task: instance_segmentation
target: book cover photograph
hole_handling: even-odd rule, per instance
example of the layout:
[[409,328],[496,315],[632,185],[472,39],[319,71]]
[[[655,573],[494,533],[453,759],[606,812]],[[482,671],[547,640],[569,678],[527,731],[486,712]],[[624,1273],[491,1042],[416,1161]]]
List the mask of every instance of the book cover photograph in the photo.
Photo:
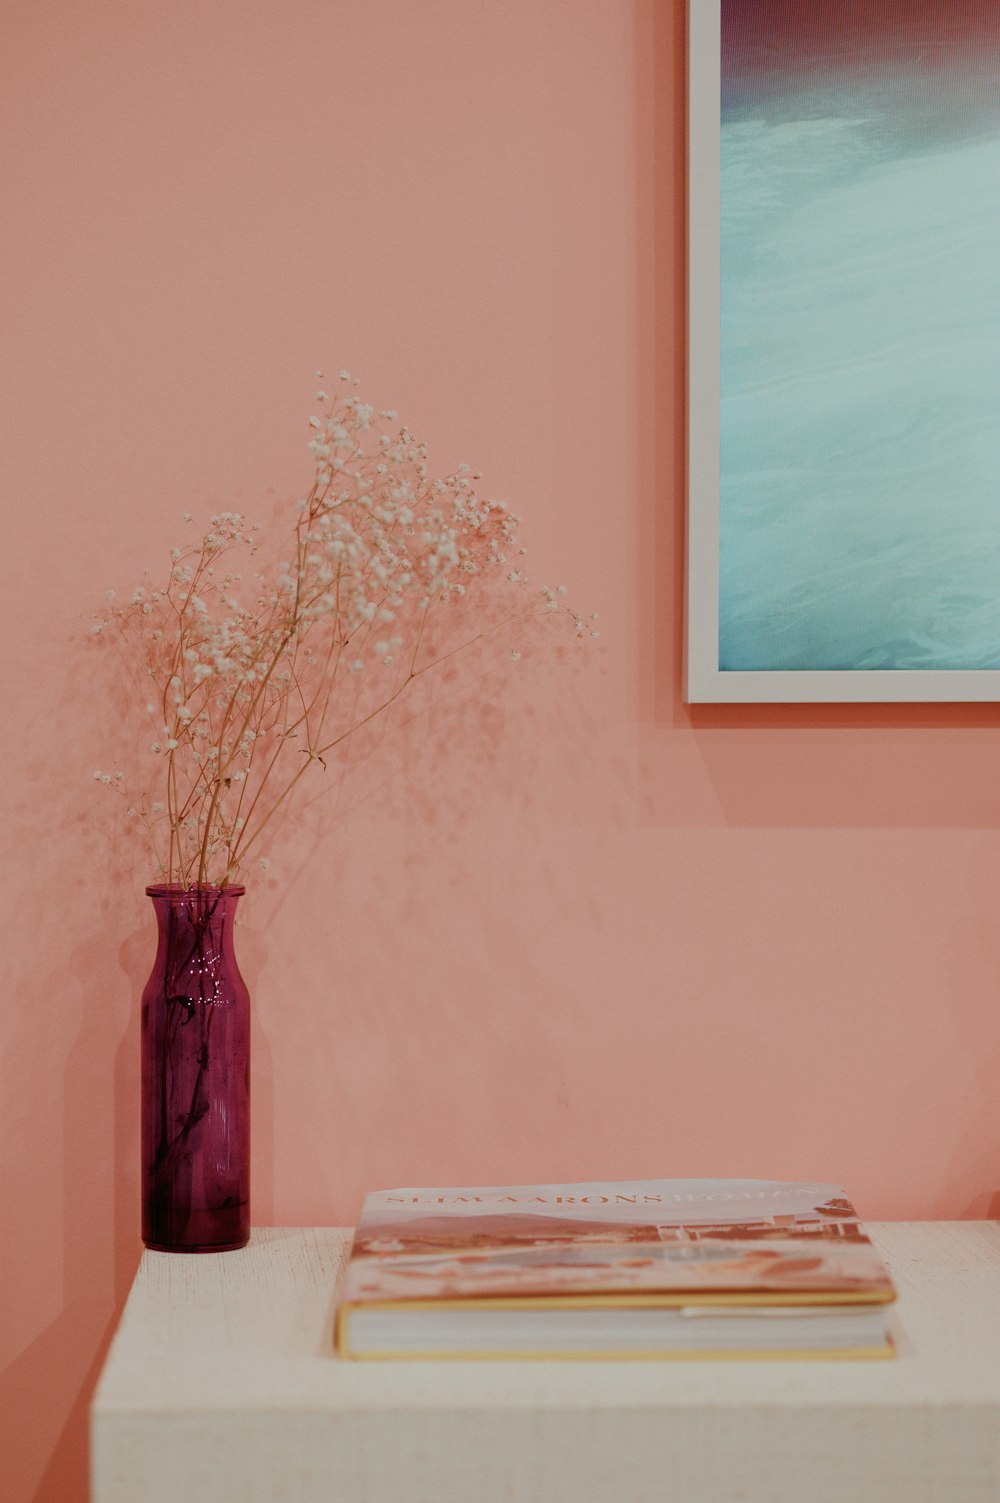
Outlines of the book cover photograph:
[[[780,1323],[788,1336],[805,1336],[822,1349],[837,1338],[831,1315],[847,1316],[845,1340],[856,1334],[883,1351],[888,1344],[881,1313],[873,1310],[895,1298],[890,1276],[850,1202],[838,1186],[743,1180],[653,1180],[632,1182],[475,1188],[404,1189],[371,1193],[364,1201],[338,1310],[338,1348],[355,1356],[358,1315],[391,1317],[363,1323],[364,1331],[410,1332],[431,1350],[446,1340],[515,1334],[511,1313],[519,1312],[518,1334],[540,1341],[544,1324],[555,1334],[558,1322],[529,1319],[543,1313],[660,1310],[661,1346],[669,1319],[682,1319],[677,1338],[698,1348],[715,1340],[692,1316],[715,1311],[715,1334],[773,1344],[766,1330]],[[597,1342],[622,1339],[605,1318]],[[743,1323],[735,1330],[717,1323],[726,1314]],[[440,1322],[447,1311],[466,1315],[463,1322]],[[786,1318],[813,1321],[797,1333]],[[421,1319],[400,1320],[408,1312]]]

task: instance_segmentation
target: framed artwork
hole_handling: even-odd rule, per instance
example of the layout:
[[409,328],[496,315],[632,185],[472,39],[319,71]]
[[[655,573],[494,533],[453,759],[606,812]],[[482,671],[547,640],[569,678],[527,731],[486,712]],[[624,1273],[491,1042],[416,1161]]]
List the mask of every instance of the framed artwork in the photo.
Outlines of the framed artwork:
[[691,701],[1000,701],[1000,5],[985,0],[689,0],[689,439],[686,696]]

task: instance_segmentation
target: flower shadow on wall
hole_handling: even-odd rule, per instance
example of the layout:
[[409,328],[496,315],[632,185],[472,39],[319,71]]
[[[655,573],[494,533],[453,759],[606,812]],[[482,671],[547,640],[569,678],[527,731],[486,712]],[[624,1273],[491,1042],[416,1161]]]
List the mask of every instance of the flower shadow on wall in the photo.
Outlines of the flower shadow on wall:
[[[257,1041],[254,1046],[254,1199],[268,1190],[264,1174],[278,1174],[278,1219],[313,1224],[352,1217],[351,1187],[403,1172],[392,1152],[433,1153],[436,1147],[414,1132],[414,1122],[469,1116],[460,1096],[478,1081],[484,1110],[492,1092],[516,1090],[521,1057],[549,1058],[551,1080],[560,1078],[560,1048],[547,1017],[524,1018],[525,1000],[539,991],[527,950],[540,916],[523,917],[516,895],[497,888],[525,831],[544,831],[548,814],[538,787],[552,786],[538,766],[557,749],[570,778],[587,759],[586,706],[576,697],[570,661],[561,672],[541,637],[517,665],[498,662],[490,647],[474,650],[392,721],[385,720],[324,774],[317,792],[300,806],[300,818],[271,844],[273,866],[253,878],[237,940],[241,959],[250,938],[274,960],[246,977],[258,1006],[255,1041],[266,1040],[275,1066],[268,1097],[279,1144],[263,1143],[257,1116]],[[575,877],[543,838],[521,854],[558,908],[574,901]],[[427,1063],[461,1059],[461,1078],[446,1100]],[[451,1140],[456,1151],[469,1135],[457,1130]]]

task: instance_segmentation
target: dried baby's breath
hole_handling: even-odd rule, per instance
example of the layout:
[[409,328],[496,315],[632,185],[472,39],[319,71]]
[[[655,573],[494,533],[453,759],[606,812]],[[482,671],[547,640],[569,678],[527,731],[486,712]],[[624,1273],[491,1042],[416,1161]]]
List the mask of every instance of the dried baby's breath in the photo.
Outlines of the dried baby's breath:
[[[230,882],[253,854],[265,866],[258,846],[301,782],[358,731],[396,702],[414,682],[482,638],[539,612],[560,612],[580,637],[591,633],[582,618],[561,604],[561,590],[532,588],[523,569],[506,566],[516,547],[516,519],[500,501],[481,499],[468,466],[442,478],[430,477],[426,450],[388,409],[379,412],[359,398],[348,372],[337,396],[316,393],[320,409],[309,420],[315,479],[297,503],[285,550],[266,564],[259,528],[237,512],[219,512],[198,544],[172,548],[166,580],[154,590],[147,573],[123,605],[113,590],[91,629],[93,637],[116,637],[136,680],[154,776],[126,780],[124,773],[94,773],[96,779],[121,795],[152,836],[161,878],[185,885]],[[456,627],[459,636],[442,647],[440,621]]]

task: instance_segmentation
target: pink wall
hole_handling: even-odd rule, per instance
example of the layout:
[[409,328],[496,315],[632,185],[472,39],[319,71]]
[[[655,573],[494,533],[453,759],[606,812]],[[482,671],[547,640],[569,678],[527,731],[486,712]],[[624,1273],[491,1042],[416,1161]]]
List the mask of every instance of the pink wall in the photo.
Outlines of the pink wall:
[[446,706],[389,779],[370,761],[336,806],[310,805],[297,841],[245,900],[239,950],[257,1002],[255,1208],[259,1223],[348,1223],[368,1186],[700,1174],[815,1177],[843,1182],[869,1218],[986,1216],[1000,1187],[1000,1122],[992,1066],[1000,1050],[1000,948],[993,895],[1000,868],[994,712],[974,707],[685,709],[679,698],[681,483],[683,98],[680,0],[459,0],[251,3],[8,0],[1,144],[18,232],[0,276],[11,401],[2,416],[6,491],[4,569],[5,1004],[0,1010],[4,1497],[81,1500],[88,1396],[136,1262],[136,996],[153,955],[142,868],[124,856],[89,772],[128,754],[83,641],[90,609],[173,543],[181,512],[238,506],[262,516],[302,484],[314,368],[356,369],[374,402],[396,406],[446,469],[467,458],[524,517],[535,569],[601,615],[601,641],[581,660],[535,666],[502,693]]

